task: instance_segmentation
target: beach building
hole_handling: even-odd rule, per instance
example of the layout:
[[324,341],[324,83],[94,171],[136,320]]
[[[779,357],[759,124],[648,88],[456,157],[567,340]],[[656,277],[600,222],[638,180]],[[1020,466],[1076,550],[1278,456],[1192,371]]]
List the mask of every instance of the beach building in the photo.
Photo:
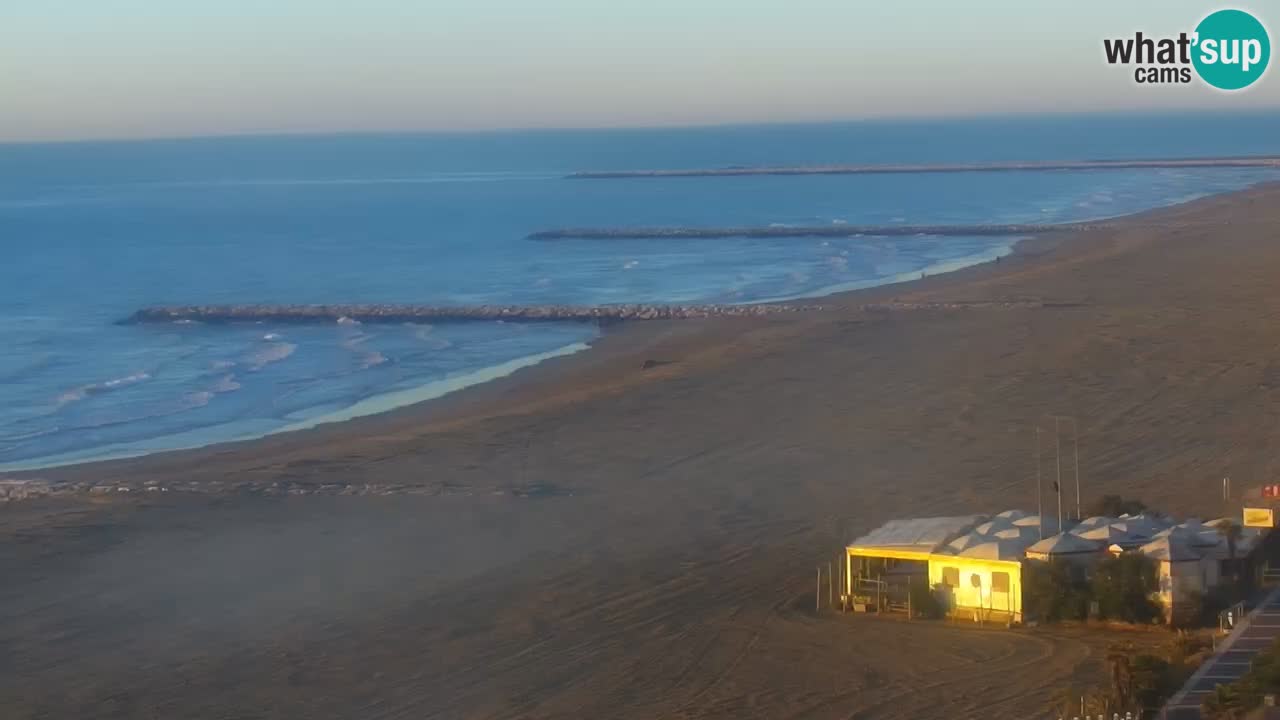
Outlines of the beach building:
[[947,612],[987,620],[1022,621],[1021,569],[1026,547],[1034,540],[1036,533],[1020,530],[1009,515],[991,520],[979,515],[894,520],[849,543],[846,548],[846,597],[868,599],[873,591],[891,598],[908,596],[913,582],[923,584],[933,591]]
[[1068,562],[1078,567],[1087,568],[1093,565],[1103,556],[1105,548],[1103,542],[1087,539],[1073,533],[1062,533],[1041,540],[1029,546],[1025,552],[1027,559],[1042,561],[1061,561]]
[[971,614],[975,619],[1022,622],[1022,563],[1027,543],[1020,538],[993,538],[977,543],[954,555],[936,554],[929,563],[929,580],[943,606],[952,614]]
[[1171,528],[1156,539],[1142,546],[1139,551],[1156,562],[1158,570],[1159,601],[1163,605],[1166,622],[1177,622],[1191,618],[1192,614],[1199,611],[1203,597],[1212,588],[1218,585],[1220,578],[1218,563],[1206,554],[1205,540],[1190,531],[1180,528]]
[[844,598],[858,607],[907,607],[912,590],[927,589],[949,615],[987,621],[1023,621],[1022,579],[1027,562],[1068,562],[1084,577],[1106,553],[1140,552],[1155,561],[1158,569],[1159,595],[1168,620],[1174,621],[1199,610],[1201,599],[1237,571],[1266,535],[1265,530],[1246,528],[1229,541],[1219,528],[1232,522],[1226,519],[1202,523],[1194,518],[1177,525],[1171,520],[1155,514],[1088,518],[1066,532],[1053,533],[1037,516],[1010,510],[994,516],[970,515],[893,520],[846,545]]

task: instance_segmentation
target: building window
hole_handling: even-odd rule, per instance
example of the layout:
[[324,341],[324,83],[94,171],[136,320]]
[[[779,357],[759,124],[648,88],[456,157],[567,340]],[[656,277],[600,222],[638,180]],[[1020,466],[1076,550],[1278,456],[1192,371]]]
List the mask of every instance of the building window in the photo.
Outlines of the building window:
[[960,583],[959,578],[959,572],[958,568],[950,567],[944,567],[942,571],[942,576],[943,584],[952,588],[958,588]]
[[1010,592],[1010,580],[1008,572],[993,572],[991,585],[993,591],[1006,593]]

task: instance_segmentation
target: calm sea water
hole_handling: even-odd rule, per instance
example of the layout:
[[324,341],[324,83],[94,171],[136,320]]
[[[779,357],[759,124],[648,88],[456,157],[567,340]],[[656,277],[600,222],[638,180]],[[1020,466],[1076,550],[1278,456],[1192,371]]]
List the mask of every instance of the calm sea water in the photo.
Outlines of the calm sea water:
[[574,170],[703,167],[738,165],[1172,157],[1280,153],[1275,114],[1042,118],[658,130],[521,132],[468,135],[339,136],[0,146],[0,461],[1,468],[185,447],[246,437],[372,412],[492,378],[547,357],[580,349],[596,335],[591,327],[494,324],[434,326],[119,326],[114,322],[143,305],[161,303],[338,302],[504,303],[733,302],[812,295],[962,266],[1008,252],[1009,238],[885,238],[537,243],[524,238],[531,231],[567,225],[767,225],[773,223],[972,223],[1064,221],[1119,215],[1279,178],[1280,173],[1255,170],[1169,170],[869,176],[704,178],[573,181],[561,177]]

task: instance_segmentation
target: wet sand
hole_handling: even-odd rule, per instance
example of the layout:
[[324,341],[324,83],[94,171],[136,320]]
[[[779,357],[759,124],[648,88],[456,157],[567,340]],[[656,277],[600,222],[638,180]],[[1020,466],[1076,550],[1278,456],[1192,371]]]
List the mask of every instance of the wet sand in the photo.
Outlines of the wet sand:
[[1066,683],[1101,678],[1107,634],[1081,630],[1008,632],[813,613],[813,573],[843,537],[893,517],[1035,507],[1032,424],[1054,412],[1079,417],[1084,499],[1106,492],[1135,495],[1170,511],[1217,515],[1223,475],[1237,488],[1273,479],[1280,468],[1280,291],[1280,187],[1272,185],[1138,216],[1107,230],[1033,239],[1005,260],[918,282],[827,298],[815,313],[623,325],[594,348],[434,402],[369,418],[245,443],[33,473],[67,480],[402,484],[431,494],[378,497],[139,497],[33,501],[0,508],[0,706],[12,717],[617,718],[685,717],[866,718],[1021,716],[1044,708]]

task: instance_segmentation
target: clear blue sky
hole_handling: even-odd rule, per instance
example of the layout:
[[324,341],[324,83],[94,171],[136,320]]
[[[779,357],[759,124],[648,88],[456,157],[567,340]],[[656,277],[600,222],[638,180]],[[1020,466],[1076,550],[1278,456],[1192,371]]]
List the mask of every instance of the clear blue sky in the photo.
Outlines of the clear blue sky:
[[[1075,0],[1066,3],[1029,0],[768,0],[0,0],[0,140],[173,136],[257,132],[373,131],[654,125],[847,119],[885,116],[1171,108],[1280,107],[1280,81],[1275,67],[1249,91],[1231,97],[1200,86],[1137,87],[1128,71],[1103,64],[1101,39],[1136,31],[1176,34],[1223,4],[1188,0]],[[1275,44],[1280,8],[1255,0],[1249,8],[1269,25]]]

